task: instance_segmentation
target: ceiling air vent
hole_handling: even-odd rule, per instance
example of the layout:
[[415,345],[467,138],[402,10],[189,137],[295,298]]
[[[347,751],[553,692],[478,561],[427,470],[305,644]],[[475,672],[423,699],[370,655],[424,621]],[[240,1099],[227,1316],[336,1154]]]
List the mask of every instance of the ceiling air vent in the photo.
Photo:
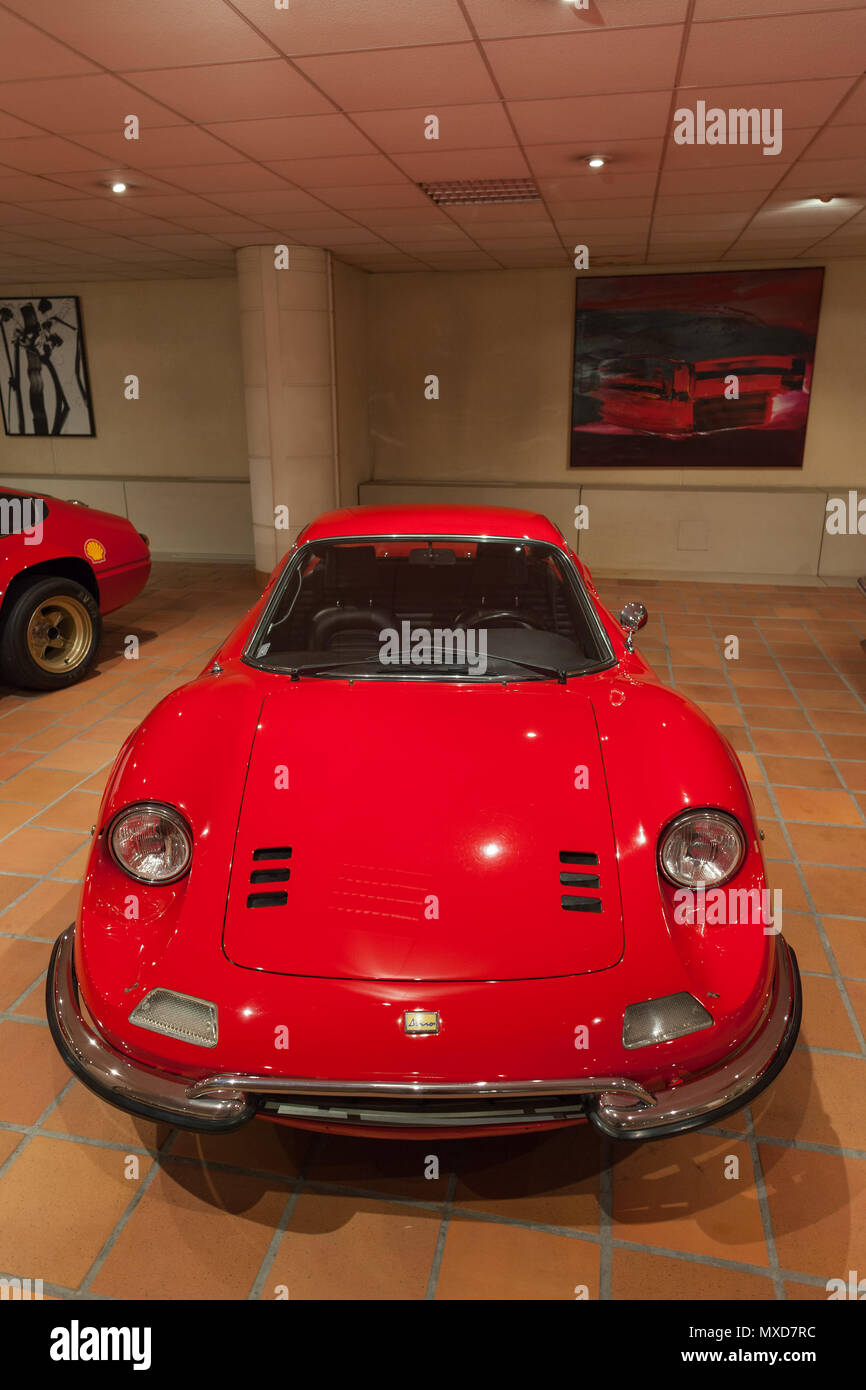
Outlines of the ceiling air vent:
[[502,179],[482,179],[423,182],[418,186],[437,205],[478,205],[532,202],[540,200],[540,193],[532,178],[506,178]]

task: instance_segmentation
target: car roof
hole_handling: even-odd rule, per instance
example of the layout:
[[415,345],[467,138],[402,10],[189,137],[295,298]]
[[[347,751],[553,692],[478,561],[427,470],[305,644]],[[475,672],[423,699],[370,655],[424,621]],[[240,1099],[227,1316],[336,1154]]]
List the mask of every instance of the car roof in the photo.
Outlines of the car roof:
[[327,512],[308,525],[298,538],[298,543],[330,537],[351,536],[484,536],[544,541],[563,547],[564,541],[561,532],[542,514],[530,510],[496,506],[440,504],[393,504],[389,505],[366,505]]

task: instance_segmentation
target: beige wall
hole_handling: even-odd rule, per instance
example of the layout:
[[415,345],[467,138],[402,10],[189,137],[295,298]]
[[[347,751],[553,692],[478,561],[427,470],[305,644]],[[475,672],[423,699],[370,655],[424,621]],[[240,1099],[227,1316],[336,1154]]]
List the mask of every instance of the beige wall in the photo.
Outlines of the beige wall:
[[359,485],[369,479],[371,470],[368,407],[369,385],[368,362],[368,286],[373,276],[335,260],[333,268],[335,371],[339,485],[338,502],[342,505],[357,504]]
[[[127,513],[151,536],[155,555],[206,555],[248,560],[252,553],[246,438],[243,407],[237,291],[234,277],[196,280],[105,282],[83,284],[3,286],[3,296],[78,292],[81,302],[96,431],[96,438],[8,438],[0,431],[0,477],[6,482],[30,477],[32,486]],[[140,378],[140,400],[124,399],[124,378],[131,373]]]
[[[462,490],[483,485],[490,500],[539,506],[566,527],[578,500],[590,506],[590,530],[579,535],[580,550],[597,568],[619,568],[635,562],[634,533],[641,529],[641,563],[645,569],[714,573],[851,574],[866,571],[866,537],[827,537],[823,525],[827,496],[866,485],[866,393],[862,388],[862,347],[866,318],[866,260],[838,260],[827,263],[803,469],[568,468],[575,274],[556,270],[375,275],[369,281],[371,485],[362,488],[362,500],[406,500],[408,484],[424,484],[425,498],[469,495]],[[430,373],[439,376],[439,400],[425,400],[424,381]],[[712,269],[708,266],[681,266],[677,270]]]
[[[371,275],[369,284],[372,475],[375,479],[527,482],[651,482],[658,486],[724,485],[785,487],[863,484],[865,475],[866,395],[862,388],[862,358],[866,312],[866,260],[840,260],[827,263],[803,469],[568,469],[575,274],[567,270],[394,274]],[[440,377],[440,400],[425,401],[423,383],[430,372]]]

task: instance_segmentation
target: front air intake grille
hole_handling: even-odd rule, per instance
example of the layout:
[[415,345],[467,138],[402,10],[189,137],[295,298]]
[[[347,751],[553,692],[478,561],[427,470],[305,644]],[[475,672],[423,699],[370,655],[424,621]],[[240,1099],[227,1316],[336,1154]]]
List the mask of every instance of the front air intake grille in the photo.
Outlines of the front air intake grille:
[[253,861],[280,860],[285,860],[291,858],[292,854],[292,847],[269,847],[259,848],[253,851]]
[[[591,871],[592,866],[598,866],[598,854],[586,851],[560,851],[559,858],[561,865],[580,866],[584,871],[576,869],[560,870],[560,886],[601,891],[601,880],[599,874]],[[560,897],[562,910],[592,913],[602,913],[602,901],[600,897],[564,894]]]

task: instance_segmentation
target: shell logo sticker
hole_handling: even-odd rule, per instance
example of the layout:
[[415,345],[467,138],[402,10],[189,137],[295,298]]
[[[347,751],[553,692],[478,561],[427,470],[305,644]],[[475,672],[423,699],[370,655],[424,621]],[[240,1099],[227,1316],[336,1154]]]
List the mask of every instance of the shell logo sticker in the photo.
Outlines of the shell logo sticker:
[[104,561],[106,557],[106,552],[105,548],[101,542],[95,539],[88,539],[84,546],[84,554],[94,563],[99,563]]

